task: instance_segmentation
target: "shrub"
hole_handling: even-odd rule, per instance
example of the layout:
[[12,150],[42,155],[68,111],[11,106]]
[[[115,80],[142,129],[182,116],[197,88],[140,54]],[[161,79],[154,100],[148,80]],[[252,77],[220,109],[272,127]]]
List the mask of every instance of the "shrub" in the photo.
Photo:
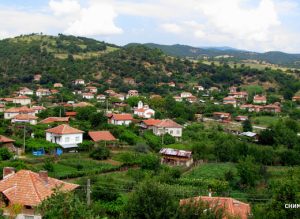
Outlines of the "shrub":
[[101,146],[99,146],[90,153],[90,157],[97,160],[104,160],[108,158],[109,158],[110,154],[110,152],[108,148]]
[[13,154],[6,148],[0,148],[0,160],[4,161],[2,160],[8,160],[13,157]]

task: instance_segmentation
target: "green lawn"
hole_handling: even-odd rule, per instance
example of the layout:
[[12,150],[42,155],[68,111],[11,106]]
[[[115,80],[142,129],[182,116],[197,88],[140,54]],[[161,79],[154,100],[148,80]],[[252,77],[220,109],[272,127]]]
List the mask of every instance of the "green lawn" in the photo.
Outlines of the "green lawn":
[[258,116],[256,117],[252,117],[251,119],[254,125],[263,126],[267,127],[271,125],[276,123],[280,118],[281,117],[273,116]]

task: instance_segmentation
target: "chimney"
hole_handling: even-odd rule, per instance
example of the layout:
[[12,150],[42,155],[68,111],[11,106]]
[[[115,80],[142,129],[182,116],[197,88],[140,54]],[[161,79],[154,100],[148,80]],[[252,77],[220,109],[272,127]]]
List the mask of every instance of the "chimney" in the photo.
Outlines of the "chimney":
[[46,171],[39,171],[39,177],[46,183],[48,183],[48,172]]
[[11,175],[15,174],[15,168],[11,167],[4,167],[3,170],[3,179],[4,179]]

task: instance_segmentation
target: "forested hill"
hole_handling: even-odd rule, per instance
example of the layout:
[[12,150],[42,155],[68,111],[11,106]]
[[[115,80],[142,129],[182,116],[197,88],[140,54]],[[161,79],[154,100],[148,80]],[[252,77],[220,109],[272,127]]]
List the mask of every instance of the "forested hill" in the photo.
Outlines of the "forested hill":
[[157,44],[150,43],[146,44],[142,44],[150,48],[156,48],[160,49],[168,55],[181,57],[200,58],[208,57],[209,58],[214,58],[222,56],[228,57],[228,59],[239,61],[242,60],[254,60],[267,62],[273,64],[290,67],[300,68],[300,54],[290,54],[277,51],[273,51],[264,53],[260,53],[241,50],[236,49],[228,47],[224,47],[200,48],[183,45],[175,44],[177,45],[163,45]]
[[[21,86],[26,86],[30,88],[36,88],[40,86],[51,88],[55,82],[63,83],[66,88],[72,88],[74,79],[81,78],[97,85],[99,92],[103,92],[105,89],[112,88],[124,93],[131,89],[137,89],[142,93],[147,94],[151,93],[164,94],[181,90],[190,90],[196,83],[208,88],[214,86],[225,88],[231,85],[237,85],[259,84],[269,90],[283,95],[288,99],[300,89],[300,83],[297,79],[300,72],[296,71],[287,73],[280,70],[265,69],[261,70],[244,67],[231,67],[224,62],[217,65],[191,61],[187,59],[181,59],[165,55],[160,49],[153,49],[143,45],[132,45],[124,47],[120,47],[91,39],[79,37],[61,35],[57,36],[46,36],[33,34],[0,41],[0,96],[9,95]],[[42,74],[40,82],[33,82],[34,74]],[[173,88],[166,85],[170,82],[175,82],[178,86]],[[134,78],[134,83],[126,83],[126,78]]]

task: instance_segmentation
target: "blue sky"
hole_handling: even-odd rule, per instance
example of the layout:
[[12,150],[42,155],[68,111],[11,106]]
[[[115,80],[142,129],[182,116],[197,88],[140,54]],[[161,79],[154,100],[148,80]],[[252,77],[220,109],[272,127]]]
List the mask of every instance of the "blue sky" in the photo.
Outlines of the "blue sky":
[[35,32],[55,35],[61,33],[90,37],[122,45],[133,42],[145,43],[150,42],[165,44],[183,44],[195,46],[229,46],[237,48],[258,51],[280,50],[285,52],[300,53],[300,1],[296,0],[178,0],[12,0],[0,0],[0,39]]

